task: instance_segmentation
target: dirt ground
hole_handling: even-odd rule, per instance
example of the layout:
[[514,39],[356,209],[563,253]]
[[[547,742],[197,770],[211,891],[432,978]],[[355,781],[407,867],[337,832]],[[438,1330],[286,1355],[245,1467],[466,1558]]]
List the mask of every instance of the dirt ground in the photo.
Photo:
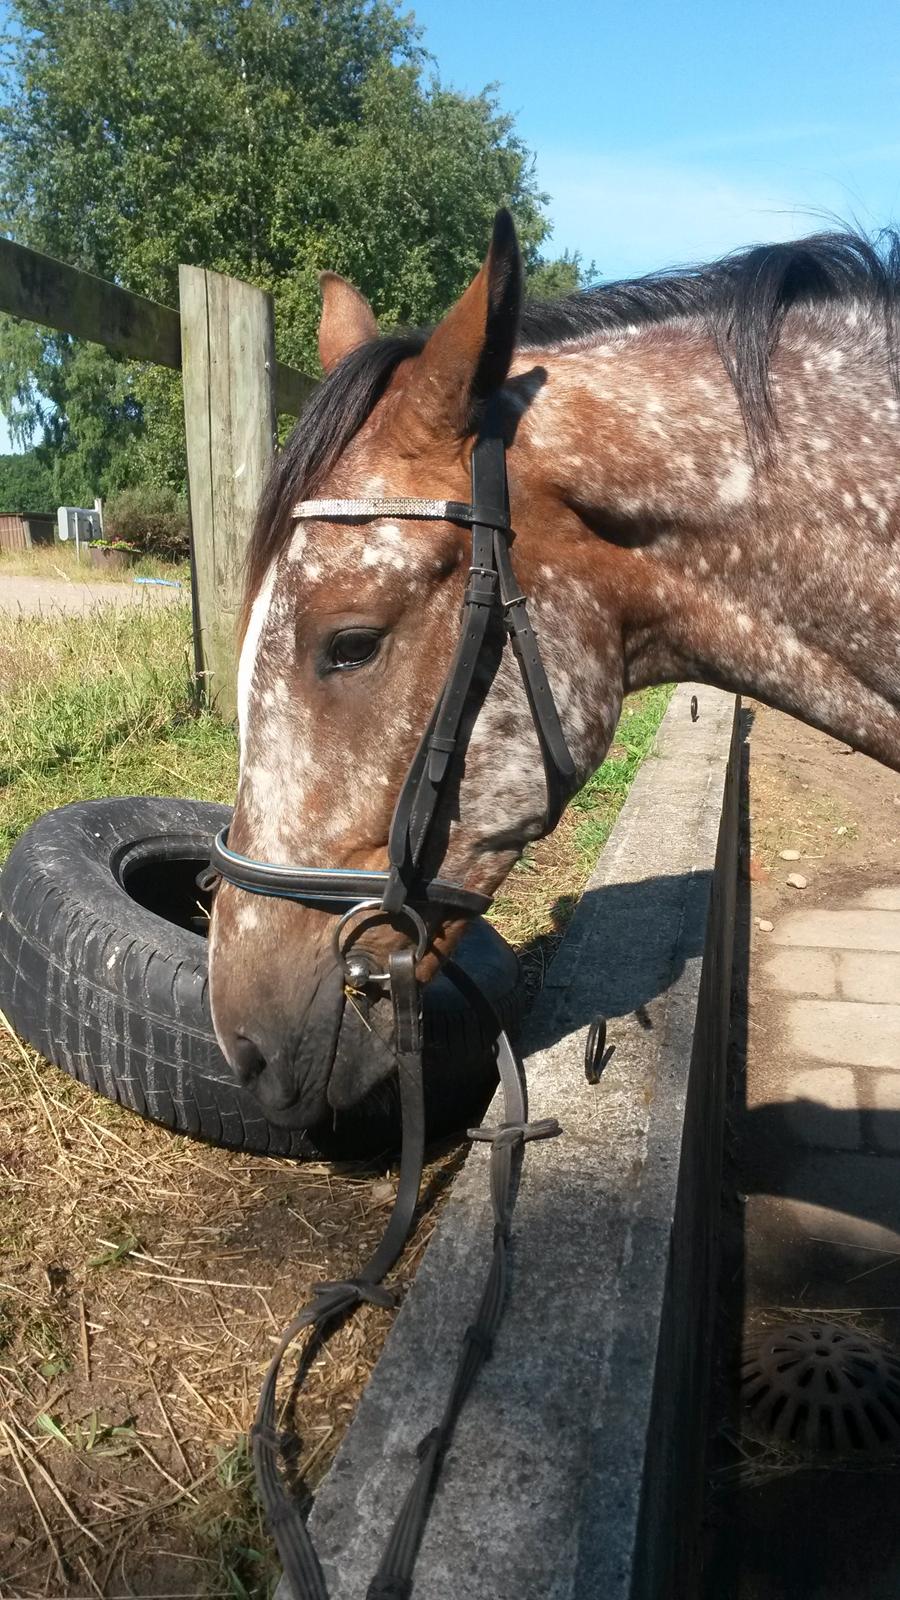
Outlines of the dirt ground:
[[[276,1574],[270,1538],[260,1523],[246,1441],[263,1372],[277,1336],[318,1282],[352,1274],[383,1232],[396,1182],[390,1162],[352,1169],[251,1158],[180,1139],[83,1089],[0,1029],[0,1184],[4,1193],[0,1238],[0,1598],[43,1596],[265,1596]],[[367,1306],[333,1339],[314,1367],[289,1423],[296,1433],[298,1474],[312,1489],[330,1464],[391,1324],[390,1313]],[[526,995],[537,992],[588,867],[573,860],[573,816],[508,881],[495,921],[522,953]],[[412,1278],[466,1145],[457,1142],[432,1153],[417,1228],[393,1281],[400,1292]]]
[[[842,744],[768,708],[749,701],[745,707],[750,725],[750,770],[752,917],[770,920],[795,905],[801,892],[806,906],[840,899],[843,883],[856,890],[862,874],[873,874],[887,881],[900,877],[900,777]],[[799,864],[781,862],[780,850],[799,848],[808,887],[800,892],[787,884],[787,877]],[[764,942],[757,929],[760,950]]]
[[[796,1075],[814,1065],[798,1058],[787,1021],[791,1002],[780,992],[769,968],[786,918],[801,909],[834,912],[874,888],[900,884],[900,776],[793,721],[751,701],[746,706],[745,808],[731,1044],[731,1087],[724,1198],[720,1328],[715,1356],[718,1375],[708,1502],[708,1567],[705,1600],[843,1600],[850,1592],[866,1600],[888,1600],[900,1593],[900,1541],[896,1513],[900,1461],[888,1452],[875,1459],[848,1459],[782,1442],[756,1427],[740,1402],[741,1355],[765,1327],[820,1318],[841,1323],[896,1345],[900,1336],[900,1158],[871,1137],[871,1113],[860,1103],[862,1135],[848,1136],[849,1119],[830,1106],[793,1098]],[[799,871],[806,887],[792,887],[787,878]]]
[[29,615],[82,614],[100,604],[126,605],[163,604],[184,600],[185,588],[146,584],[70,582],[66,579],[0,574],[0,611]]

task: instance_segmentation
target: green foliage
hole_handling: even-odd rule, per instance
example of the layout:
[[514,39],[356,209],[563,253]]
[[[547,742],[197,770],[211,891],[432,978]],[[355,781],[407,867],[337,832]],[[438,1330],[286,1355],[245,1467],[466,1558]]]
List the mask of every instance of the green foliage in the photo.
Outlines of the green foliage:
[[661,722],[674,690],[673,683],[653,686],[630,698],[623,708],[613,744],[603,764],[572,800],[571,805],[578,818],[574,842],[581,855],[592,863],[609,834],[642,761],[651,751]]
[[189,552],[189,520],[186,502],[171,489],[142,486],[124,490],[104,507],[104,534],[109,541],[128,544],[136,552],[172,560],[188,558]]
[[26,512],[54,512],[57,503],[53,497],[52,475],[46,463],[35,450],[27,452],[0,456],[0,514],[18,514]]
[[142,427],[142,408],[135,389],[136,371],[95,345],[78,342],[2,315],[0,319],[0,405],[10,416],[10,431],[19,444],[37,444],[37,456],[48,468],[52,504],[92,504],[96,494],[106,496],[130,480],[132,447]]
[[545,300],[561,297],[592,286],[596,282],[598,275],[594,262],[585,269],[580,252],[570,252],[566,250],[560,259],[539,259],[527,274],[525,288],[528,298]]
[[[495,208],[507,203],[516,216],[528,266],[548,274],[538,255],[548,227],[529,155],[490,89],[470,98],[432,80],[414,21],[389,0],[259,0],[13,0],[5,104],[0,111],[0,192],[6,225],[18,240],[170,304],[176,304],[178,262],[201,264],[253,281],[274,293],[280,358],[316,370],[317,272],[327,267],[347,274],[368,296],[384,325],[434,321],[444,312],[480,264]],[[14,409],[20,438],[47,442],[61,500],[92,500],[143,478],[179,490],[185,482],[178,380],[5,318],[0,328],[0,405]]]

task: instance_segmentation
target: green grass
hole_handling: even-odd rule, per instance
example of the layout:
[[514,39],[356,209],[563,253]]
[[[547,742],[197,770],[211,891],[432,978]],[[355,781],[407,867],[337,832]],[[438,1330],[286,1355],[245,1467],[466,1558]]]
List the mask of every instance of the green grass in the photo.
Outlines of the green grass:
[[152,557],[143,557],[127,570],[118,572],[92,566],[86,557],[77,560],[74,542],[35,547],[29,551],[15,552],[0,551],[0,578],[19,576],[92,583],[116,582],[130,584],[135,576],[156,577],[180,580],[186,587],[190,581],[190,570],[188,561],[165,561]]
[[611,749],[603,764],[571,802],[576,819],[573,837],[576,850],[592,862],[607,839],[640,765],[650,751],[674,689],[674,685],[662,685],[645,690],[629,699],[625,704]]
[[125,794],[191,795],[201,799],[232,800],[236,789],[237,753],[234,733],[210,713],[192,714],[190,606],[186,603],[151,609],[96,608],[84,617],[49,618],[0,615],[0,854],[4,856],[21,832],[45,811],[73,800]]

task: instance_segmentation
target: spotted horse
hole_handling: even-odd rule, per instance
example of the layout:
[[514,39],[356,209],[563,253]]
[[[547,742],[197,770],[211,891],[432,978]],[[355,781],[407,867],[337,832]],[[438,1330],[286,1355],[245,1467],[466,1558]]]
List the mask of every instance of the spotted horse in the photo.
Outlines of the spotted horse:
[[[448,960],[472,913],[487,904],[529,842],[551,829],[565,800],[604,759],[626,693],[675,678],[750,693],[900,770],[900,573],[896,322],[900,245],[891,233],[872,243],[848,232],[752,249],[709,266],[600,287],[553,303],[522,303],[522,267],[513,223],[500,212],[482,270],[436,329],[381,337],[367,300],[339,276],[323,274],[319,348],[325,376],[271,473],[249,551],[239,690],[241,762],[235,817],[212,859],[221,876],[209,935],[212,1018],[225,1055],[274,1120],[301,1127],[361,1106],[396,1069],[418,989]],[[369,1597],[407,1595],[423,1508],[452,1429],[453,1417],[424,1442],[423,1471]],[[307,1547],[286,1552],[287,1504],[264,1490],[298,1594],[325,1596],[324,1579]],[[310,1322],[316,1327],[380,1292],[381,1261],[351,1283],[327,1287]],[[270,1457],[274,1367],[255,1443]],[[495,1186],[501,1252],[508,1219],[508,1169]],[[464,681],[458,667],[480,607],[487,614]],[[473,1325],[485,1345],[494,1303]],[[516,1137],[538,1133],[520,1113]]]

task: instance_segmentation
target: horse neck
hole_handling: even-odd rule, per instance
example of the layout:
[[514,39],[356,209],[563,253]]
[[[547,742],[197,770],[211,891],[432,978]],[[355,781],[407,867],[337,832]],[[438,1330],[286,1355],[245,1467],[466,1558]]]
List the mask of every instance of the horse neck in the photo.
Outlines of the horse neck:
[[[532,397],[523,412],[510,460],[524,499],[556,514],[556,537],[593,597],[623,630],[626,689],[672,678],[703,681],[755,696],[900,769],[900,480],[897,475],[898,405],[891,378],[883,326],[868,310],[832,306],[789,315],[770,369],[777,429],[769,459],[751,449],[732,384],[706,332],[689,322],[622,331],[589,347],[522,352],[516,369]],[[544,559],[555,541],[549,527],[540,537]]]

